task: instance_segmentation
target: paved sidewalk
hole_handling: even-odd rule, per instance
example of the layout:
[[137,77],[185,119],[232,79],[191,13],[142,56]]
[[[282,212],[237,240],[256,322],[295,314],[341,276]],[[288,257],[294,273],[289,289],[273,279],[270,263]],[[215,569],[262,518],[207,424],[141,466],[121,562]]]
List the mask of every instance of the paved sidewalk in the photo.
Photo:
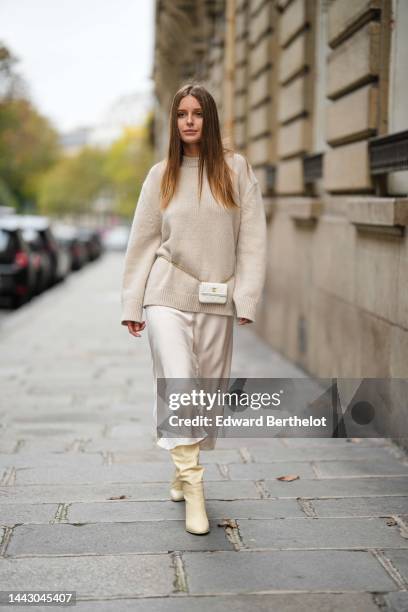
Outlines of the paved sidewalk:
[[[78,611],[182,612],[267,611],[373,612],[380,610],[408,610],[408,464],[406,456],[387,440],[273,439],[220,439],[215,451],[203,452],[207,506],[212,529],[207,536],[195,536],[184,531],[183,504],[169,501],[168,484],[174,471],[168,452],[154,445],[151,418],[153,387],[147,332],[135,339],[120,324],[119,291],[123,254],[108,254],[17,312],[1,319],[0,492],[0,590],[76,590]],[[235,326],[233,376],[284,377],[305,375],[272,351],[248,327]],[[278,476],[295,473],[301,477],[289,483],[277,480]],[[55,606],[35,610],[57,610]]]

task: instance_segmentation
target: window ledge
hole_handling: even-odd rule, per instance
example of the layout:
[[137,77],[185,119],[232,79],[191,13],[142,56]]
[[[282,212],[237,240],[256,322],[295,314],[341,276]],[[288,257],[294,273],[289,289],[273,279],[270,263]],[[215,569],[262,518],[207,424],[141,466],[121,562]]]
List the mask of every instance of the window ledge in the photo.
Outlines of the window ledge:
[[378,226],[391,228],[396,226],[403,227],[408,226],[408,198],[376,198],[368,197],[366,198],[349,198],[347,202],[347,215],[350,222],[358,226]]
[[312,220],[316,220],[320,215],[322,211],[322,203],[320,199],[308,197],[293,197],[289,199],[281,198],[278,203],[280,209],[286,212],[289,216],[295,220],[303,221]]

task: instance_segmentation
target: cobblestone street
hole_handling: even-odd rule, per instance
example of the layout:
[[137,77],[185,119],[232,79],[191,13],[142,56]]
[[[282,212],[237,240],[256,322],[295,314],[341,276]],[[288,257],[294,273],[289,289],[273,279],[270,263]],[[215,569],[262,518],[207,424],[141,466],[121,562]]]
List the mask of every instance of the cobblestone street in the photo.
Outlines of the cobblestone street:
[[[152,423],[153,384],[147,330],[134,339],[120,323],[120,288],[123,254],[109,253],[19,310],[1,317],[0,533],[0,590],[76,590],[78,610],[151,612],[298,611],[364,612],[408,610],[408,460],[402,451],[386,439],[227,439],[218,441],[216,450],[201,453],[211,532],[200,538],[184,531],[184,504],[169,501],[169,483],[174,471],[169,452],[154,445]],[[305,374],[279,356],[248,327],[234,324],[233,377],[301,377]],[[283,474],[298,474],[300,478],[289,483],[276,480]],[[53,610],[50,606],[35,609]]]

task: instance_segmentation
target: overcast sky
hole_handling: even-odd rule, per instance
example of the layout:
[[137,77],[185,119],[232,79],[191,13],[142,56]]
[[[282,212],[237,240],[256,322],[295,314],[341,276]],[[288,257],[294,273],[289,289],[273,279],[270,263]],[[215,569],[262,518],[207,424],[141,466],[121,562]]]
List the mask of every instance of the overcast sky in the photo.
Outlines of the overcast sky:
[[154,0],[0,0],[0,38],[20,60],[18,71],[28,81],[31,97],[41,112],[49,117],[59,130],[66,130],[85,125],[94,125],[120,96],[152,88],[151,76],[153,61],[154,26]]

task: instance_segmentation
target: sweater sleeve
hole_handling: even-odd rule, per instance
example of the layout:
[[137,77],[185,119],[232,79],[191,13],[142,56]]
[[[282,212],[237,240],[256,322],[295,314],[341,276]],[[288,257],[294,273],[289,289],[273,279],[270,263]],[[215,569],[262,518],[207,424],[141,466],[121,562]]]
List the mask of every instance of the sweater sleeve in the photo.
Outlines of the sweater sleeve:
[[150,171],[142,185],[131,228],[124,263],[124,268],[122,281],[121,300],[122,307],[121,324],[125,326],[127,321],[143,322],[143,302],[146,283],[155,258],[155,253],[161,242],[161,214],[159,209],[158,192],[152,182],[152,171]]
[[236,255],[236,274],[233,295],[233,300],[235,304],[237,318],[243,317],[255,322],[255,316],[257,304],[260,299],[264,285],[266,269],[266,246],[267,240],[266,219],[261,190],[258,182],[255,178],[249,185],[241,201],[241,216]]

